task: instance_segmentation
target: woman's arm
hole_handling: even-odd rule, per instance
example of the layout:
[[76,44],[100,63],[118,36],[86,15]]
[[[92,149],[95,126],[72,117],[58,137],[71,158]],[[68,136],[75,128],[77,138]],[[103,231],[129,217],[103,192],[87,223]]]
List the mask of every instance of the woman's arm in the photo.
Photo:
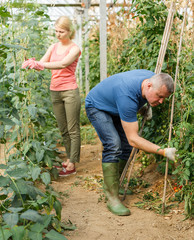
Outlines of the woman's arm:
[[40,59],[40,62],[45,63],[45,62],[49,62],[52,50],[54,46],[54,44],[50,46],[43,57]]
[[50,61],[51,54],[54,46],[53,44],[52,46],[50,46],[45,54],[41,59],[40,61],[35,61],[34,59],[30,59],[26,61],[22,64],[22,68],[26,68],[27,67],[31,69],[40,70],[44,70],[45,68],[54,70],[55,69],[61,69],[65,68],[71,64],[78,58],[80,54],[80,50],[78,46],[76,46],[72,47],[68,55],[64,57],[61,61],[51,62]]
[[44,68],[49,69],[62,69],[68,66],[74,62],[79,56],[80,52],[80,50],[78,46],[75,46],[71,48],[69,54],[62,59],[64,60],[53,62],[44,62],[44,60],[48,58],[49,54],[49,48],[48,50],[44,57],[40,60],[43,63],[44,67]]

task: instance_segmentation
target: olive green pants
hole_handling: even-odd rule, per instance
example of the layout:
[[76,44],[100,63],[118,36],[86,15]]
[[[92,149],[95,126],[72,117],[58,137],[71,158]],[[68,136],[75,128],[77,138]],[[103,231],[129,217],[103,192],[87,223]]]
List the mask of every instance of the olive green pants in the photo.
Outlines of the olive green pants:
[[66,150],[67,158],[69,158],[71,163],[79,162],[80,158],[80,147],[81,143],[80,134],[80,117],[81,101],[79,93],[79,89],[78,88],[74,90],[58,91],[51,91],[51,98],[53,106],[53,110],[57,121],[58,126],[63,138],[64,143]]

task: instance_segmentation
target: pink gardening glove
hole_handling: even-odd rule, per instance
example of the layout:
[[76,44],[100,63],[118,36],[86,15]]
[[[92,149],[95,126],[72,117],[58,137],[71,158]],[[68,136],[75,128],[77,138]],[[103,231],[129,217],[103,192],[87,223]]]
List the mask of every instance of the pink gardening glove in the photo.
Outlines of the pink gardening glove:
[[42,62],[33,60],[31,61],[30,61],[28,66],[29,66],[30,69],[34,69],[39,71],[40,70],[44,70],[44,66]]
[[26,61],[22,64],[22,68],[30,67],[28,68],[32,69],[39,70],[44,70],[44,66],[43,63],[42,63],[39,61],[35,61],[35,58],[32,58]]
[[30,62],[33,60],[35,60],[35,58],[31,58],[23,62],[22,67],[23,69],[28,67]]

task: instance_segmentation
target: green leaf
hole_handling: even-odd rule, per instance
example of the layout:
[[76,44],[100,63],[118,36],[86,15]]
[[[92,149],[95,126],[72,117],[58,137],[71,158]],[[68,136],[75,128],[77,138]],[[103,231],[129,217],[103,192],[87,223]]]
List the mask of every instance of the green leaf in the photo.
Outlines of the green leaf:
[[44,156],[44,161],[47,166],[51,168],[53,164],[51,157],[46,154],[45,158]]
[[5,46],[7,48],[20,49],[18,50],[23,49],[27,50],[28,49],[24,47],[19,45],[7,44],[0,44],[0,48],[1,46]]
[[41,178],[44,184],[47,185],[51,182],[50,174],[46,172],[45,172],[41,174]]
[[61,222],[60,224],[63,229],[68,230],[73,230],[77,229],[76,225],[73,225],[70,220],[68,221],[70,222],[66,223]]
[[45,151],[43,149],[39,151],[36,151],[36,158],[39,163],[42,159],[43,159]]
[[24,88],[18,87],[16,84],[14,87],[14,90],[17,90],[21,92],[25,91],[29,91],[31,89],[29,88]]
[[15,207],[19,207],[23,206],[23,203],[21,197],[17,194],[16,193],[12,201],[12,206]]
[[27,193],[31,198],[35,200],[36,199],[38,194],[37,189],[36,187],[35,189],[35,187],[31,185],[27,185],[28,192]]
[[35,118],[37,113],[37,107],[35,107],[35,104],[31,104],[33,105],[30,105],[27,107],[28,111],[32,118]]
[[48,114],[48,113],[45,109],[41,108],[39,108],[38,111],[43,114]]
[[24,145],[23,150],[24,148],[23,154],[26,155],[26,154],[32,146],[32,144],[30,144],[28,142],[24,143]]
[[17,213],[23,210],[23,208],[17,208],[12,207],[8,208],[9,211],[13,213]]
[[4,132],[4,126],[2,125],[0,125],[0,138],[3,138]]
[[36,194],[41,196],[42,197],[46,197],[46,195],[39,189],[35,187],[33,187],[34,190]]
[[3,240],[8,240],[12,235],[11,231],[7,229],[1,228],[1,227],[0,225],[1,230],[0,228],[0,239]]
[[6,177],[0,176],[0,187],[4,187],[8,185],[9,185],[10,181],[11,181],[9,177]]
[[174,172],[173,170],[173,173],[174,175],[178,173],[180,170],[178,167]]
[[25,212],[21,214],[20,218],[29,220],[34,222],[38,222],[42,223],[42,219],[41,216],[37,211],[29,209],[30,210],[28,210]]
[[[17,181],[16,179],[15,184],[11,183],[10,188],[12,188],[14,192],[18,192],[18,190],[20,194],[29,194],[30,190],[31,190],[28,185],[28,182],[23,180],[24,179],[20,179],[18,180]],[[15,185],[16,183],[16,187]]]
[[11,231],[13,235],[12,236],[13,240],[22,240],[23,239],[25,234],[25,230],[24,226],[14,226],[11,230]]
[[53,218],[52,221],[52,225],[55,230],[60,233],[62,232],[61,223],[57,218]]
[[61,220],[61,214],[62,206],[60,201],[58,200],[55,201],[53,206],[56,212],[58,219]]
[[38,167],[34,167],[31,169],[31,173],[33,181],[34,181],[39,177],[41,170],[42,169]]
[[55,231],[56,230],[51,230],[50,232],[46,234],[46,236],[48,239],[55,240],[67,240],[67,238],[61,234]]
[[177,142],[175,142],[174,145],[175,148],[178,149],[179,149],[179,143]]
[[189,176],[186,174],[183,175],[183,176],[185,180],[189,180]]
[[43,224],[37,223],[36,223],[30,227],[30,230],[33,232],[39,232],[39,233],[43,231],[43,229],[47,228],[50,223],[52,218],[51,215],[44,215],[46,216],[42,216],[42,220]]
[[20,120],[19,113],[18,115],[18,110],[15,108],[13,108],[11,112],[12,116],[13,116],[18,120]]
[[0,122],[3,122],[5,125],[14,126],[15,124],[13,121],[8,118],[0,118]]
[[56,168],[52,168],[50,172],[51,172],[51,174],[55,180],[57,180],[59,175],[58,170]]
[[185,169],[185,172],[184,173],[188,176],[190,176],[190,172],[189,169]]
[[157,143],[164,137],[162,136],[157,136],[155,140],[156,144]]
[[190,161],[186,161],[186,166],[189,167],[190,167],[191,164]]
[[34,232],[30,231],[29,234],[29,238],[32,240],[42,240],[43,238],[42,237],[42,233],[38,232]]
[[28,177],[28,169],[26,168],[17,168],[19,169],[15,169],[10,171],[6,171],[6,173],[10,175],[11,177],[15,178],[19,178]]
[[10,226],[12,227],[16,225],[18,223],[19,217],[18,213],[5,213],[3,216],[4,221]]
[[10,11],[9,13],[5,7],[0,7],[0,15],[2,18],[5,17],[3,18],[7,17],[5,18],[10,17],[11,18],[12,17],[10,13]]

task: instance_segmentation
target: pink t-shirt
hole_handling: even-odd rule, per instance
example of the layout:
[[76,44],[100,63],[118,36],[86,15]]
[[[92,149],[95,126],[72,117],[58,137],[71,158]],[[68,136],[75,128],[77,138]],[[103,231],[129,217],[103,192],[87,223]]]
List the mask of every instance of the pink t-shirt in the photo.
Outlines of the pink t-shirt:
[[[63,69],[51,70],[52,74],[50,88],[50,90],[56,91],[60,91],[76,89],[79,86],[77,86],[75,73],[77,64],[79,57],[74,61],[74,62],[65,68]],[[63,54],[57,54],[57,48],[59,43],[56,43],[53,48],[51,53],[50,62],[61,61],[64,57],[68,55],[71,48],[77,44],[74,43],[68,47]]]

